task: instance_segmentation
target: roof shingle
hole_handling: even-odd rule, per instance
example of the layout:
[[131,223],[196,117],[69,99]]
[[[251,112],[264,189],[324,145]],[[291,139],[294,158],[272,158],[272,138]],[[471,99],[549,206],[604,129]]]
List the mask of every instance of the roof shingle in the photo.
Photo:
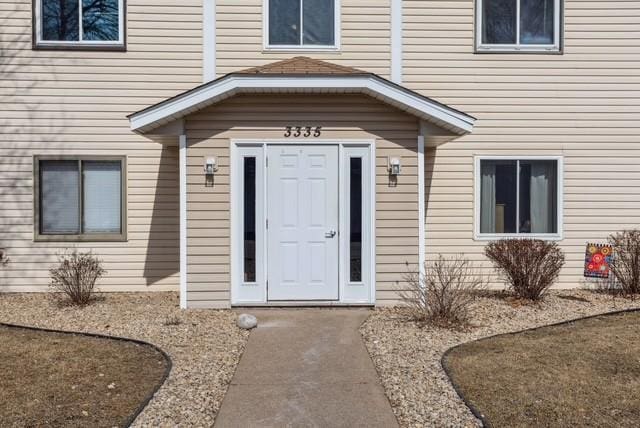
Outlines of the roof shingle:
[[300,75],[341,75],[364,74],[370,74],[370,73],[354,68],[331,63],[302,56],[292,58],[267,64],[262,66],[254,67],[237,72],[236,74],[271,74]]

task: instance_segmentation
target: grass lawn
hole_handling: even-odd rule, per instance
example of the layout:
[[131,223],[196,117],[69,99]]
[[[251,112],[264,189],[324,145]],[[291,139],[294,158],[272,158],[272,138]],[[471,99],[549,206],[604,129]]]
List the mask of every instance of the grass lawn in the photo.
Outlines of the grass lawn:
[[604,315],[563,325],[545,327],[535,330],[490,338],[461,345],[447,354],[444,362],[464,398],[474,406],[492,426],[526,427],[533,426],[599,426],[640,427],[640,311],[619,314]]
[[168,362],[163,355],[153,348],[131,342],[69,334],[46,332],[0,326],[0,418],[3,426],[89,426],[104,427],[123,426],[144,400],[163,381]]

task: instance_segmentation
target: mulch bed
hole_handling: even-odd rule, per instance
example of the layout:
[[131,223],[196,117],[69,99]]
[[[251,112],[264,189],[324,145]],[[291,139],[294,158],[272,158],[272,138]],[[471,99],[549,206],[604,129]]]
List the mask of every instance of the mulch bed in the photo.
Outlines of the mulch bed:
[[91,426],[101,427],[128,426],[146,401],[163,382],[170,366],[170,362],[163,353],[151,346],[128,341],[11,327],[0,325],[0,417],[3,426],[29,426],[33,427],[60,426],[80,427]]

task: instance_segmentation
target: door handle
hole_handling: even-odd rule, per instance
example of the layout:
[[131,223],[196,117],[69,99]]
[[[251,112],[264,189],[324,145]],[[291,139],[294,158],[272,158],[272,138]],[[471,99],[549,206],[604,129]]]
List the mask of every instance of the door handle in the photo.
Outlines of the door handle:
[[331,230],[327,232],[326,231],[325,236],[327,238],[333,238],[337,234],[336,230]]

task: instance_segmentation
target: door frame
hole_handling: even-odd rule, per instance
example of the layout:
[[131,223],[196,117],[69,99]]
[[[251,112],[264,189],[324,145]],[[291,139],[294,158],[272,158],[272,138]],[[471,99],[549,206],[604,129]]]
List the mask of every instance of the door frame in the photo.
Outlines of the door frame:
[[[375,139],[230,139],[230,159],[229,168],[230,190],[230,212],[231,306],[254,306],[357,305],[375,305],[376,249],[375,234],[376,202],[376,150]],[[266,283],[268,264],[268,258],[266,234],[267,181],[266,177],[267,159],[266,152],[269,145],[307,146],[338,145],[339,224],[339,301],[306,301],[302,300],[290,301],[268,301]],[[363,163],[369,178],[363,180],[363,204],[369,216],[363,215],[363,252],[367,257],[367,268],[361,283],[348,283],[347,278],[347,252],[348,240],[346,235],[348,206],[346,195],[347,178],[345,172],[345,154],[351,148],[367,148],[368,163]],[[242,276],[242,261],[243,255],[242,234],[243,184],[239,162],[248,151],[253,151],[257,162],[262,168],[256,171],[256,180],[263,180],[255,186],[262,191],[257,195],[256,217],[265,225],[260,234],[261,238],[258,244],[258,229],[256,233],[256,258],[262,257],[262,261],[258,260],[259,265],[255,283],[244,283]]]

